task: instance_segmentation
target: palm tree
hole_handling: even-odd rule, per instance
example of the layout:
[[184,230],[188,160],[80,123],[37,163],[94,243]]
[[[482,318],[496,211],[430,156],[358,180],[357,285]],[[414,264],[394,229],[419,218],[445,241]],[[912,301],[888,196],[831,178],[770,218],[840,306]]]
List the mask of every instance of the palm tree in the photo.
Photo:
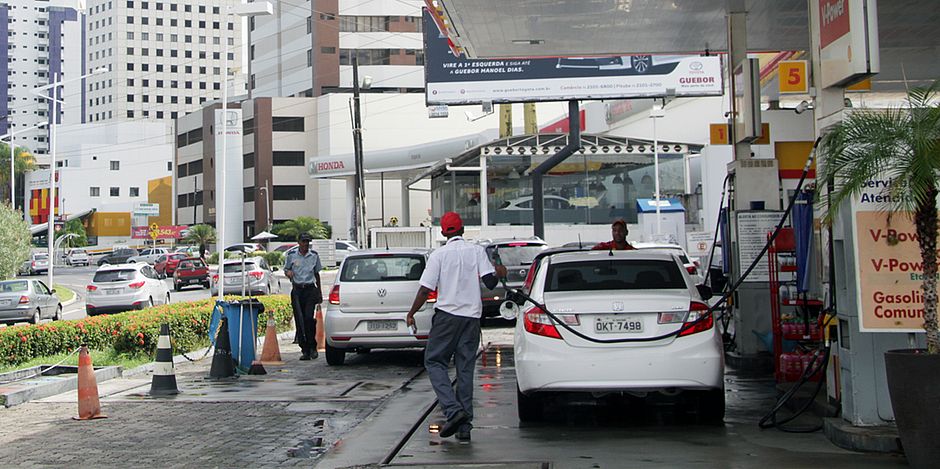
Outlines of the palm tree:
[[212,226],[204,224],[199,224],[190,227],[184,239],[184,242],[199,245],[199,258],[205,258],[205,254],[208,250],[208,245],[216,241],[216,231]]
[[826,219],[831,222],[841,205],[862,192],[868,182],[874,179],[889,180],[884,208],[890,216],[913,216],[923,265],[924,321],[929,354],[940,354],[940,334],[937,317],[937,238],[938,234],[937,199],[940,188],[940,107],[937,103],[940,84],[938,79],[929,87],[913,88],[908,91],[905,105],[899,108],[884,110],[856,110],[825,134],[820,145],[821,160],[825,165],[823,180],[834,182]]
[[[15,177],[18,177],[28,171],[36,170],[35,158],[26,148],[16,146],[14,163]],[[4,184],[3,193],[8,195],[7,199],[12,201],[12,197],[9,193],[10,178],[9,160],[9,145],[0,143],[0,183]]]
[[295,239],[302,233],[308,233],[315,239],[327,239],[329,235],[326,225],[321,220],[311,217],[303,216],[278,224],[273,227],[272,232],[287,239]]

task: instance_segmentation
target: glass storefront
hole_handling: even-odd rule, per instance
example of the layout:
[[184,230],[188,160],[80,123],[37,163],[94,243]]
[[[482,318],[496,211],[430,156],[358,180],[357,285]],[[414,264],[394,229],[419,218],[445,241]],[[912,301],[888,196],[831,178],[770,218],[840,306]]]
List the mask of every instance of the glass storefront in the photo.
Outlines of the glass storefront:
[[[545,218],[547,224],[608,224],[612,219],[623,218],[629,223],[637,223],[636,202],[637,198],[653,198],[655,192],[653,155],[593,155],[586,152],[575,154],[558,165],[543,178]],[[532,179],[528,173],[548,157],[543,155],[489,155],[487,159],[488,225],[530,225],[533,221]],[[431,184],[433,216],[436,222],[444,212],[454,210],[459,212],[467,225],[481,225],[481,201],[479,173],[474,171],[444,171],[433,175]],[[685,192],[685,175],[683,154],[660,154],[660,180],[662,197],[678,196]],[[480,160],[475,157],[467,166],[476,166]]]

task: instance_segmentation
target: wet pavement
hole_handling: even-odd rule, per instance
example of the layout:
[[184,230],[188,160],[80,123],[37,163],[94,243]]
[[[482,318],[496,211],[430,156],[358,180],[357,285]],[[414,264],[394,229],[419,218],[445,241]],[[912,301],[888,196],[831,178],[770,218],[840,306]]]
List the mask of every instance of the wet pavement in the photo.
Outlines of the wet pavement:
[[[443,421],[421,363],[422,353],[417,350],[351,354],[345,367],[328,367],[323,357],[303,363],[289,339],[280,341],[285,365],[268,367],[268,375],[217,381],[206,379],[211,359],[177,365],[176,374],[182,394],[171,398],[149,397],[150,375],[104,381],[99,386],[103,410],[110,418],[77,423],[70,418],[77,413],[74,391],[0,411],[0,461],[2,466],[119,467],[150,465],[161,467],[378,467],[382,462],[392,467],[515,468],[791,468],[820,466],[830,468],[906,468],[903,456],[852,453],[833,446],[821,432],[801,434],[759,429],[756,422],[774,404],[775,390],[770,378],[741,375],[732,370],[726,375],[728,410],[724,426],[702,425],[670,400],[647,402],[634,399],[594,399],[588,396],[553,401],[544,423],[520,425],[516,412],[516,393],[510,328],[484,328],[484,343],[489,344],[478,360],[475,395],[475,417],[472,444],[459,444],[452,438],[442,439],[428,431],[429,425]],[[793,425],[814,426],[818,421],[808,417]]]

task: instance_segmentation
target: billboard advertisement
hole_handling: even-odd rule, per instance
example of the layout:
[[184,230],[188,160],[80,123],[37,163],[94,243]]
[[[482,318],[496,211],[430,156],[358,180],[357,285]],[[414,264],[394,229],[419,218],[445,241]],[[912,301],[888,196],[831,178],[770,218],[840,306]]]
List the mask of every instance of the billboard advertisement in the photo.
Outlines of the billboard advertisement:
[[180,226],[172,225],[170,226],[157,226],[155,230],[154,228],[149,226],[136,226],[132,228],[131,239],[153,239],[152,233],[156,235],[156,239],[178,239],[182,238],[182,233],[189,227],[185,226]]
[[502,103],[520,102],[663,97],[720,96],[723,88],[720,58],[715,56],[675,55],[636,55],[588,57],[469,59],[462,53],[457,56],[426,9],[423,22],[425,57],[426,100],[428,105],[467,105],[485,102]]
[[824,87],[851,84],[878,72],[880,68],[880,62],[877,20],[877,2],[873,0],[814,0],[813,5],[810,9],[815,27],[811,28],[816,43],[819,47],[821,82]]

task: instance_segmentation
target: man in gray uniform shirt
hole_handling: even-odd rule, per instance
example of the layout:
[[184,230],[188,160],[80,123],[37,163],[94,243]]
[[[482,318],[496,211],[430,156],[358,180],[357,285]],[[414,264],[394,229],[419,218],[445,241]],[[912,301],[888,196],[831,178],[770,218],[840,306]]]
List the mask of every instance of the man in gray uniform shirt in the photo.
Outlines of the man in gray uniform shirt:
[[[465,241],[462,236],[464,231],[460,216],[454,212],[447,212],[441,218],[442,233],[447,239],[446,244],[431,253],[420,281],[420,287],[406,320],[409,327],[415,324],[414,315],[427,300],[428,293],[437,289],[438,296],[425,354],[425,365],[435,393],[447,419],[440,432],[440,437],[448,437],[455,434],[461,443],[469,443],[473,412],[472,403],[474,366],[480,337],[480,325],[482,310],[480,278],[488,289],[492,289],[498,284],[498,277],[506,277],[506,267],[499,265],[494,267],[481,246]],[[457,378],[456,393],[448,375],[449,362],[454,356]]]
[[319,272],[323,269],[317,253],[309,249],[312,236],[308,233],[301,233],[298,237],[298,249],[288,255],[285,261],[284,272],[292,284],[291,297],[295,322],[296,334],[302,351],[301,360],[309,360],[318,356],[316,338],[316,320],[314,314],[315,307],[322,302],[321,282]]

